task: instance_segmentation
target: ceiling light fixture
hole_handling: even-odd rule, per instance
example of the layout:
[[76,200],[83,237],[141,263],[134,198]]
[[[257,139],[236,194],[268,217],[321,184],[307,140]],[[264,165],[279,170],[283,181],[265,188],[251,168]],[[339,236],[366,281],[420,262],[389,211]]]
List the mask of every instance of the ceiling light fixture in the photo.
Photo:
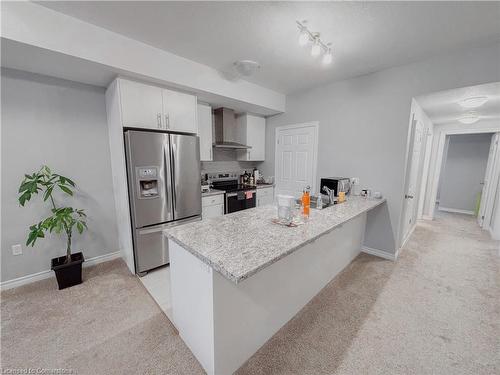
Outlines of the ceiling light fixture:
[[488,97],[486,96],[475,96],[473,97],[465,98],[459,102],[459,105],[464,108],[475,108],[479,107],[483,105],[488,101]]
[[333,57],[330,47],[327,52],[323,56],[322,62],[324,65],[328,65],[332,63]]
[[325,65],[331,64],[333,57],[331,47],[331,43],[324,43],[320,38],[320,32],[312,32],[304,25],[308,22],[304,20],[305,21],[296,21],[298,27],[300,32],[298,41],[300,46],[304,46],[308,44],[308,43],[312,43],[311,52],[311,56],[318,57],[322,52],[324,53],[322,61]]
[[299,39],[298,41],[300,46],[305,46],[309,41],[309,35],[307,30],[305,26],[303,26],[300,30]]
[[472,111],[468,113],[459,118],[458,121],[464,124],[472,124],[477,122],[480,118],[478,114],[476,112]]
[[314,44],[312,45],[311,50],[311,56],[316,57],[320,55],[321,51],[321,47],[319,43],[319,33],[315,38]]

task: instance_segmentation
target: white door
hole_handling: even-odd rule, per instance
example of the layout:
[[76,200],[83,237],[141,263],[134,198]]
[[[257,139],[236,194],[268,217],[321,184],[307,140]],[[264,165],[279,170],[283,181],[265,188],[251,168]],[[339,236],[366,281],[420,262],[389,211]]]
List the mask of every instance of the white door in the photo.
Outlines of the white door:
[[492,137],[484,180],[479,213],[477,218],[479,224],[483,229],[487,229],[490,225],[491,220],[492,208],[494,204],[494,200],[496,195],[496,190],[497,182],[496,180],[498,172],[496,170],[498,169],[497,160],[498,160],[497,153],[499,150],[498,146],[500,135],[500,133],[495,133]]
[[213,146],[212,119],[212,109],[209,105],[198,104],[198,114],[197,118],[198,124],[198,133],[200,140],[200,161],[213,161]]
[[299,198],[306,186],[310,186],[314,193],[316,189],[316,179],[318,132],[318,123],[308,123],[289,126],[279,127],[276,130],[275,176],[276,188],[276,194],[281,194],[292,195]]
[[165,125],[162,120],[162,89],[158,87],[147,85],[140,83],[121,79],[119,82],[120,97],[121,101],[122,121],[124,127],[150,128],[153,129],[163,128]]
[[166,128],[169,130],[173,130],[182,132],[193,133],[197,133],[197,100],[196,96],[171,90],[163,89],[163,110],[164,120],[166,124]]
[[424,129],[423,124],[419,121],[414,121],[413,140],[410,144],[411,148],[409,151],[409,163],[406,176],[406,183],[403,218],[403,244],[411,232],[414,226],[416,221],[418,205],[417,198],[418,176],[421,158],[422,142],[424,134]]

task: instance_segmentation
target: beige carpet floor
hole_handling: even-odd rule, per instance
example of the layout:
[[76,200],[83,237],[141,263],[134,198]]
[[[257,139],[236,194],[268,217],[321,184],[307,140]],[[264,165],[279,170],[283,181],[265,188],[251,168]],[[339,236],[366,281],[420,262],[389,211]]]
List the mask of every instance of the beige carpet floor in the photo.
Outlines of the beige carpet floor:
[[[498,250],[500,245],[478,228],[473,219],[464,215],[442,214],[433,222],[420,224],[395,263],[362,254],[238,370],[237,374],[354,374],[500,374],[500,282]],[[123,263],[118,260],[87,269],[84,284],[64,291],[56,291],[54,280],[47,280],[4,292],[1,296],[1,350],[2,368],[68,368],[79,374],[204,374],[202,369],[169,322],[136,278],[128,273]]]

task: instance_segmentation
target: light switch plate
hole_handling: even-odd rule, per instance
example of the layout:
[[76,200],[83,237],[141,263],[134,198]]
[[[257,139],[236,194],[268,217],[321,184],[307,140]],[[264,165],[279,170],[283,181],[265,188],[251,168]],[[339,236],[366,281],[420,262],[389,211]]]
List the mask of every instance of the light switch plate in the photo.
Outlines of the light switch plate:
[[22,246],[19,244],[15,244],[17,245],[12,245],[12,254],[15,255],[22,255]]

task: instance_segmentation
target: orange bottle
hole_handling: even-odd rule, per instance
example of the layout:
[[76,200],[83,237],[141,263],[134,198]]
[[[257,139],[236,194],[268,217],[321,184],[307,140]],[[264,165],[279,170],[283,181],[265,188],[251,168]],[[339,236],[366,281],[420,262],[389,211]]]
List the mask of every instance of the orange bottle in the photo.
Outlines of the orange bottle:
[[302,200],[302,206],[303,214],[305,217],[309,217],[310,211],[310,199],[309,186],[303,191]]

